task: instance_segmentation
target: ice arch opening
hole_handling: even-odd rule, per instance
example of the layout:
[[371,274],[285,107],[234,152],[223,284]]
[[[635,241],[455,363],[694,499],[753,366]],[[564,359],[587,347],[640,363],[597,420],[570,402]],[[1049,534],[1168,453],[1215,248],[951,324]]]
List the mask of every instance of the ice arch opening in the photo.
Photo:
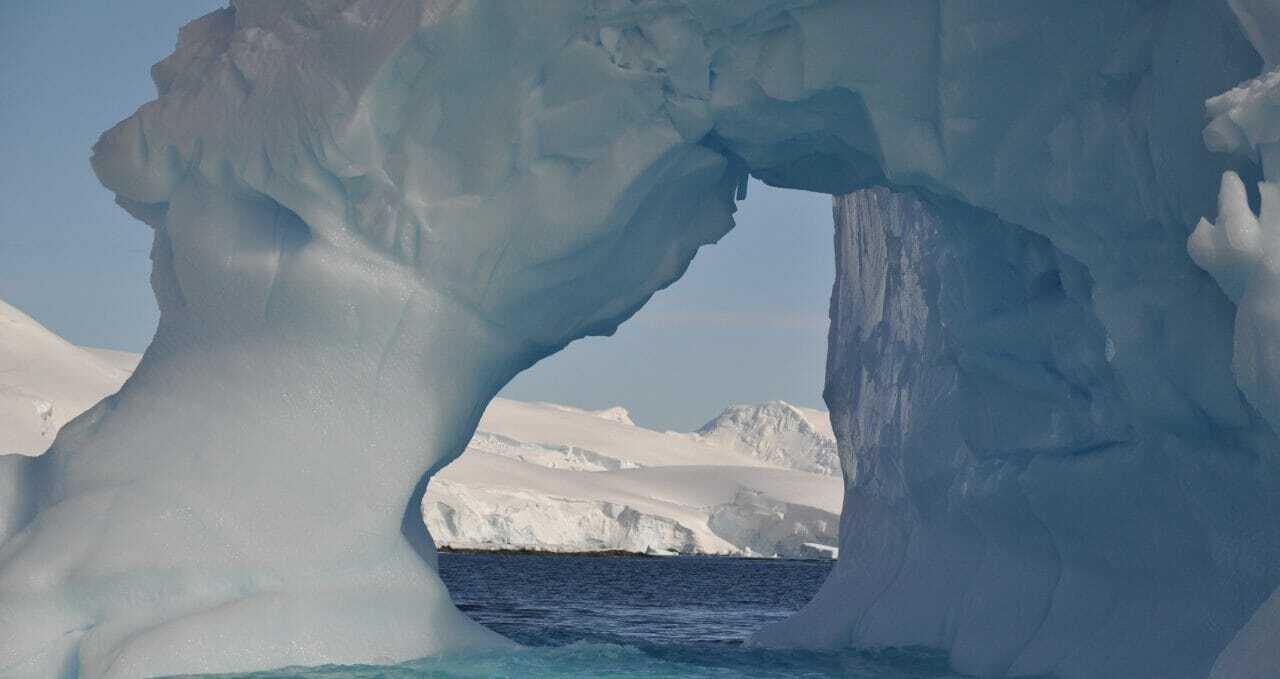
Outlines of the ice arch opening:
[[[860,226],[846,229],[851,255],[876,234],[900,261],[881,275],[887,322],[865,315],[875,273],[848,268],[850,333],[832,345],[833,404],[853,405],[840,388],[857,377],[859,453],[845,512],[846,558],[818,598],[796,621],[762,633],[760,642],[817,645],[919,643],[946,649],[959,669],[990,675],[1054,672],[1062,676],[1202,676],[1279,580],[1275,436],[1264,407],[1243,398],[1232,370],[1233,304],[1186,254],[1187,227],[1212,209],[1212,189],[1227,161],[1201,146],[1201,102],[1259,72],[1259,60],[1226,4],[1104,1],[1025,7],[962,2],[638,3],[238,3],[185,27],[175,54],[153,69],[160,97],[102,137],[93,164],[125,208],[156,228],[153,281],[163,313],[156,339],[127,387],[64,429],[52,451],[33,464],[7,465],[0,568],[0,668],[13,675],[110,677],[408,658],[447,649],[504,643],[464,620],[442,594],[426,534],[410,519],[427,476],[461,450],[487,400],[518,371],[583,334],[608,333],[730,227],[734,195],[747,177],[836,194],[880,184],[928,196],[927,207],[875,192],[845,201]],[[957,304],[929,275],[956,281],[979,300],[1055,306],[1042,325],[953,327],[981,304]],[[1008,421],[1029,392],[1039,397],[1037,417]],[[954,388],[933,389],[948,361],[960,368]],[[1009,288],[976,275],[1002,263]],[[898,366],[873,361],[866,347],[886,348]],[[994,396],[976,419],[964,406]],[[876,377],[909,377],[883,390]],[[879,394],[892,409],[863,408]]]
[[545,401],[592,410],[623,405],[636,425],[660,431],[694,431],[730,404],[760,403],[779,399],[801,407],[821,408],[830,292],[833,277],[831,195],[775,188],[752,179],[746,200],[737,201],[734,228],[712,247],[702,249],[678,282],[660,291],[612,336],[583,338],[518,375],[498,396],[525,401]]
[[[639,552],[718,553],[817,557],[836,545],[842,489],[833,434],[821,398],[826,351],[827,315],[835,262],[831,256],[831,196],[772,188],[752,180],[747,199],[738,203],[734,229],[712,248],[702,250],[678,282],[657,294],[612,336],[581,339],[519,374],[488,406],[466,451],[432,477],[422,509],[437,548],[484,547],[565,551],[615,549]],[[455,598],[449,568],[441,571]]]

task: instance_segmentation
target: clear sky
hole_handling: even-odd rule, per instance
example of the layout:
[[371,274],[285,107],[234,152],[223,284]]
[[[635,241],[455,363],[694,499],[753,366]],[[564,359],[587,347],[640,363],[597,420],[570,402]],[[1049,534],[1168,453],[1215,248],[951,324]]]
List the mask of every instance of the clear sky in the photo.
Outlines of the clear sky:
[[[0,296],[74,343],[141,352],[153,334],[158,314],[148,281],[151,231],[119,209],[88,167],[89,150],[98,135],[154,96],[149,67],[172,51],[179,25],[226,3],[213,0],[134,0],[122,3],[41,0],[34,2],[0,0],[0,229]],[[738,226],[718,244],[703,249],[684,278],[658,295],[613,337],[581,340],[518,377],[503,395],[594,408],[625,405],[639,424],[670,429],[695,429],[729,404],[777,399],[821,408],[827,306],[834,273],[829,196],[771,189],[753,180],[747,200],[739,206]]]

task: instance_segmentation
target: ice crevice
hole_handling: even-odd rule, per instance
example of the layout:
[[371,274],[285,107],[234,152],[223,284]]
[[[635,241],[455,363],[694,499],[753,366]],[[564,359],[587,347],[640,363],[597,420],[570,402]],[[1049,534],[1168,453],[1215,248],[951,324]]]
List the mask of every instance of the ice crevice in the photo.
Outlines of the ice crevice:
[[[967,2],[886,3],[845,0],[733,3],[259,2],[239,1],[183,27],[175,53],[152,69],[159,97],[101,137],[92,164],[121,205],[155,229],[153,285],[162,311],[158,333],[136,373],[111,401],[68,424],[37,463],[1,464],[0,479],[36,505],[0,514],[10,536],[0,548],[0,639],[0,675],[111,677],[395,660],[503,642],[449,605],[418,511],[430,475],[463,452],[488,401],[519,371],[586,334],[608,334],[685,270],[698,249],[727,233],[748,173],[776,185],[835,193],[836,263],[825,391],[846,483],[839,563],[818,597],[794,618],[761,631],[753,643],[808,646],[924,645],[947,651],[956,669],[977,674],[1191,678],[1274,670],[1274,592],[1280,580],[1279,370],[1271,181],[1255,216],[1242,184],[1276,159],[1270,73],[1275,4],[1263,0],[1191,3],[1103,0],[1030,6]],[[233,579],[254,602],[193,621],[174,614],[207,601]],[[201,639],[201,653],[181,656],[173,639]],[[92,643],[63,644],[61,631],[80,627]],[[1214,209],[1212,190],[1222,177],[1217,219],[1188,228]],[[102,521],[91,535],[74,519],[89,512]],[[101,488],[117,487],[117,501],[102,505]]]

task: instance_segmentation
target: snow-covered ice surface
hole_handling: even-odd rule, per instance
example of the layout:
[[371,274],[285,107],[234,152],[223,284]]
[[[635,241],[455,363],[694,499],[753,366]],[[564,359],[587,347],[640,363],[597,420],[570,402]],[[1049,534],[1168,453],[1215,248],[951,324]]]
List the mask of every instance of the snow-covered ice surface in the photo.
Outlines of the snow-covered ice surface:
[[[398,659],[505,643],[459,616],[440,585],[418,511],[429,477],[462,452],[488,402],[514,374],[583,335],[609,333],[732,226],[733,203],[750,173],[772,184],[840,194],[878,184],[926,198],[872,192],[842,199],[827,392],[846,482],[841,561],[809,609],[757,636],[758,643],[838,646],[918,643],[945,651],[958,670],[986,675],[1205,677],[1214,665],[1274,675],[1269,598],[1280,582],[1280,400],[1269,187],[1255,234],[1230,174],[1259,178],[1251,159],[1208,150],[1252,152],[1271,170],[1269,76],[1210,104],[1207,132],[1203,103],[1274,65],[1274,1],[884,2],[857,0],[578,2],[307,2],[236,2],[185,27],[175,53],[152,70],[160,96],[99,140],[93,166],[124,207],[156,229],[153,281],[162,314],[156,339],[123,389],[63,428],[46,456],[4,461],[0,482],[16,489],[0,523],[23,528],[0,548],[1,673],[103,677]],[[1202,236],[1186,240],[1222,183],[1224,202]]]
[[38,455],[48,448],[57,432],[65,423],[120,387],[130,372],[127,355],[115,357],[115,353],[81,349],[65,341],[19,310],[0,300],[0,433],[0,454]]

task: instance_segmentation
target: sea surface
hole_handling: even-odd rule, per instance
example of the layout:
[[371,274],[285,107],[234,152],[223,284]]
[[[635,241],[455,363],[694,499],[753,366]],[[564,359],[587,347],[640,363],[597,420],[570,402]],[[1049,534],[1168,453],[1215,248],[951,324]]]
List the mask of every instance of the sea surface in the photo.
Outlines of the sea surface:
[[911,649],[870,651],[817,652],[761,649],[743,645],[744,640],[765,624],[785,618],[808,601],[828,574],[832,562],[696,557],[655,557],[442,553],[439,571],[458,607],[479,622],[528,647],[520,650],[461,653],[390,666],[335,666],[220,676],[260,679],[391,679],[508,677],[537,679],[545,677],[602,678],[662,677],[676,679],[784,678],[922,679],[954,678],[942,656]]

